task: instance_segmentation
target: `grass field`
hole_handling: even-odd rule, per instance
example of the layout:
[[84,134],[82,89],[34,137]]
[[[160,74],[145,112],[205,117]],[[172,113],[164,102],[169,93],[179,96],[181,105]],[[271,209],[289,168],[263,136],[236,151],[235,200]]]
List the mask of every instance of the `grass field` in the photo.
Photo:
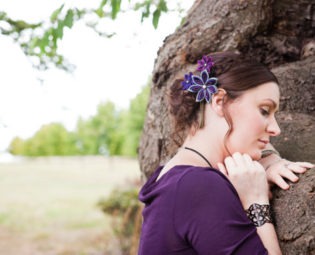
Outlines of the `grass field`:
[[22,159],[9,163],[0,163],[0,254],[15,255],[119,255],[111,230],[110,217],[103,214],[96,205],[99,199],[108,195],[115,187],[125,187],[139,181],[140,173],[137,161],[133,159],[94,157],[42,157],[44,158]]

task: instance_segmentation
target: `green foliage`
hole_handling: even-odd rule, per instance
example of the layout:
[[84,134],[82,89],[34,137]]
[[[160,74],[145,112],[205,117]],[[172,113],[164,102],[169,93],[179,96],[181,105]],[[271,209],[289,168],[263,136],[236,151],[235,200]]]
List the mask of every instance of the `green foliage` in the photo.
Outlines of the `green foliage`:
[[80,119],[77,125],[77,132],[80,143],[82,148],[81,149],[83,154],[99,154],[112,155],[119,154],[119,139],[117,139],[118,125],[119,114],[115,106],[112,102],[109,101],[104,103],[99,104],[96,115],[84,121],[85,120]]
[[157,28],[160,17],[162,12],[167,12],[167,6],[165,1],[164,0],[160,0],[157,7],[154,12],[153,15],[153,24],[154,28]]
[[122,0],[111,0],[111,8],[112,6],[111,18],[114,19],[116,18],[119,11],[120,11],[121,1]]
[[58,40],[62,40],[64,33],[64,29],[67,27],[71,29],[73,25],[76,18],[77,20],[79,16],[76,9],[68,9],[65,14],[61,13],[64,7],[64,3],[61,7],[54,11],[50,18],[51,25],[48,29],[44,31],[43,35],[41,36],[32,35],[29,45],[25,45],[24,52],[28,55],[37,57],[40,61],[39,67],[46,68],[48,64],[47,61],[53,62],[57,67],[61,67],[65,69],[69,70],[70,66],[65,65],[63,56],[57,52],[58,48]]
[[98,105],[97,113],[87,120],[79,119],[77,126],[77,135],[81,148],[81,154],[100,154],[111,155],[136,156],[140,137],[144,123],[150,88],[148,83],[134,99],[132,99],[128,110],[118,111],[113,103],[109,101]]
[[25,144],[23,140],[19,137],[14,137],[9,147],[9,152],[14,155],[23,155],[24,153],[24,144]]
[[26,140],[25,141],[18,137],[14,138],[9,147],[9,151],[14,155],[37,156],[62,155],[72,155],[77,153],[77,149],[75,143],[76,139],[74,134],[67,131],[63,125],[59,123],[52,123],[47,125],[43,125],[40,130],[36,132],[34,136]]
[[121,249],[123,254],[136,254],[136,251],[140,234],[142,205],[138,200],[138,189],[134,188],[128,190],[115,190],[111,193],[109,197],[105,199],[101,199],[98,203],[98,205],[104,213],[114,216],[113,219],[113,230],[119,241]]
[[124,139],[123,147],[121,149],[121,155],[136,156],[137,154],[137,150],[139,145],[139,141],[143,127],[145,119],[147,106],[149,97],[150,87],[148,84],[142,90],[135,98],[131,100],[129,109],[122,117],[123,121],[122,128],[125,131],[123,135]]
[[129,190],[120,191],[122,190],[114,190],[110,195],[110,196],[105,199],[101,199],[98,203],[98,205],[104,213],[106,213],[112,215],[116,215],[123,216],[125,212],[131,208],[132,213],[130,214],[133,215],[136,213],[138,206],[139,208],[138,194],[138,190],[135,188],[133,188]]
[[[85,20],[87,25],[96,31],[100,35],[110,38],[114,34],[109,34],[103,31],[101,32],[97,30],[97,24],[102,19],[116,19],[119,13],[130,11],[140,12],[142,23],[144,19],[151,17],[154,28],[157,28],[162,13],[165,13],[170,11],[165,0],[137,0],[133,1],[129,0],[124,1],[125,5],[122,5],[122,0],[100,0],[100,3],[96,9],[82,8],[67,8],[66,2],[62,3],[60,7],[55,10],[46,21],[42,21],[35,24],[31,24],[21,20],[16,20],[9,18],[5,12],[0,12],[0,33],[6,35],[10,36],[19,43],[25,54],[28,56],[34,57],[39,60],[39,64],[34,64],[34,67],[41,69],[47,69],[52,64],[67,71],[71,71],[74,67],[66,61],[62,55],[58,53],[58,41],[63,38],[65,27],[72,28],[76,21],[81,20]],[[179,5],[175,11],[179,13],[182,11]],[[92,19],[96,21],[91,22],[86,21]],[[95,20],[96,15],[97,20]]]
[[142,90],[130,103],[129,110],[118,111],[114,103],[107,101],[98,105],[96,114],[85,120],[81,118],[78,120],[76,130],[72,132],[67,131],[63,125],[58,123],[53,123],[43,126],[36,132],[34,136],[28,139],[24,140],[18,137],[14,138],[10,143],[9,150],[13,155],[38,156],[61,155],[95,155],[99,154],[106,155],[119,155],[136,157],[138,145],[143,126],[150,88],[148,83]]
[[52,13],[50,17],[50,21],[53,23],[57,21],[58,17],[60,14],[64,6],[64,4],[62,4],[59,8]]

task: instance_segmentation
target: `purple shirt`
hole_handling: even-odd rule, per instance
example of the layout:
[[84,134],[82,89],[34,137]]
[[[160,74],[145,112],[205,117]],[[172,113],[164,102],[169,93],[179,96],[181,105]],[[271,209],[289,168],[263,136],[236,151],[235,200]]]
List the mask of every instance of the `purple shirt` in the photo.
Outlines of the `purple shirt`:
[[268,254],[256,232],[256,228],[248,219],[243,209],[241,202],[235,189],[225,176],[215,169],[183,165],[173,167],[157,181],[156,180],[162,168],[161,166],[157,169],[140,191],[139,198],[145,205],[143,212],[143,222],[140,241],[139,251],[139,255],[211,255],[223,254],[256,255],[260,254],[264,255]]

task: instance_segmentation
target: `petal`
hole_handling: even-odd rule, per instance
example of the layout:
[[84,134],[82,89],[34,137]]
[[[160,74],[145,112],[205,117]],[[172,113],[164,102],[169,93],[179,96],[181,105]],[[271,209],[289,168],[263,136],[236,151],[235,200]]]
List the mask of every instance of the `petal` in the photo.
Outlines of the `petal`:
[[204,83],[202,79],[201,78],[201,77],[194,75],[193,74],[192,79],[193,83],[196,85],[204,85]]
[[205,96],[204,96],[208,104],[209,103],[210,103],[212,98],[212,94],[208,89],[208,88],[204,90],[204,92]]
[[204,63],[203,59],[199,60],[197,62],[198,65],[202,66]]
[[185,80],[187,80],[191,81],[192,77],[192,72],[189,72],[189,74],[185,74]]
[[203,87],[204,86],[198,85],[191,85],[188,89],[188,91],[196,93],[200,91]]
[[207,91],[212,94],[218,93],[217,92],[217,87],[212,85],[211,86],[207,86]]
[[187,90],[191,85],[191,83],[186,81],[187,80],[181,82],[182,88],[183,90]]
[[206,90],[203,89],[199,90],[198,95],[197,93],[196,100],[197,102],[201,102],[205,97],[205,91]]
[[212,60],[211,56],[204,55],[202,59],[207,63],[212,62]]
[[200,72],[204,70],[204,66],[203,65],[199,65],[197,68],[197,72],[198,71]]
[[206,83],[209,79],[209,75],[207,70],[206,69],[202,71],[200,76],[201,76],[203,83],[203,84],[207,84]]
[[213,77],[209,79],[208,79],[206,83],[206,85],[216,85],[217,83],[217,81],[218,79],[214,77]]
[[213,64],[208,64],[206,70],[209,72],[207,73],[211,73],[211,70],[213,66]]

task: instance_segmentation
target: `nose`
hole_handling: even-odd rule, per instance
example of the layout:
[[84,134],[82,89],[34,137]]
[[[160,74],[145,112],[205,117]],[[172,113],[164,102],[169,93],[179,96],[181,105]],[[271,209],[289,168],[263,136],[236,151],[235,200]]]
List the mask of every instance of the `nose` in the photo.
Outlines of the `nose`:
[[278,136],[281,132],[281,130],[279,126],[277,121],[274,116],[273,116],[270,122],[267,127],[267,131],[270,135],[271,136]]

